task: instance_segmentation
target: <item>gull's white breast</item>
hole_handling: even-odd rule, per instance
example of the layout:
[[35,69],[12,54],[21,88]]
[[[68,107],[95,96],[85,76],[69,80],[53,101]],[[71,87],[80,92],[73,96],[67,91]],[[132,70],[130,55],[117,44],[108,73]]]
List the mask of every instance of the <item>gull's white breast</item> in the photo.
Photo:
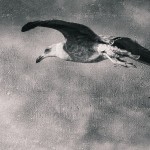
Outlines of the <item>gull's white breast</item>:
[[60,42],[62,43],[57,43],[55,49],[56,47],[56,56],[62,59],[67,60],[72,60],[68,53],[63,49],[64,43],[65,42]]

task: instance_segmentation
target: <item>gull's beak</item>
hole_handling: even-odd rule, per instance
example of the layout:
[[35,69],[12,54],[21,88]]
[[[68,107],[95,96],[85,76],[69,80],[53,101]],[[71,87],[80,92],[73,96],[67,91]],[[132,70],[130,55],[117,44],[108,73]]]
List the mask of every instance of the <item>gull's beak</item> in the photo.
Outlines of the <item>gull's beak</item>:
[[40,56],[36,59],[36,63],[38,63],[45,58],[43,57],[45,56]]

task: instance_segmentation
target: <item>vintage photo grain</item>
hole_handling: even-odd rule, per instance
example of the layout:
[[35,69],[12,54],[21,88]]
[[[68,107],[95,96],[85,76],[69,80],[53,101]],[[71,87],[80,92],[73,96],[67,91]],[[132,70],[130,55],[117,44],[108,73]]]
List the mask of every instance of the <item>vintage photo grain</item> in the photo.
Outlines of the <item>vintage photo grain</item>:
[[25,0],[0,0],[0,150],[150,150],[150,0]]

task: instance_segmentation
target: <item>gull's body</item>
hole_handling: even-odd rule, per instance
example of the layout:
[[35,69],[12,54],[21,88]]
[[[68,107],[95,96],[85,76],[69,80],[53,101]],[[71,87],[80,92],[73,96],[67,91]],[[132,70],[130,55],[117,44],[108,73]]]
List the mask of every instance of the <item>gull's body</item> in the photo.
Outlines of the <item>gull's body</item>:
[[150,51],[144,48],[137,43],[128,38],[112,37],[108,37],[108,38],[101,36],[99,36],[96,34],[89,28],[85,26],[80,24],[67,22],[59,20],[48,20],[46,21],[37,21],[28,23],[22,27],[22,32],[24,32],[39,26],[42,27],[46,27],[55,29],[59,31],[63,34],[66,39],[66,41],[58,43],[52,45],[47,47],[42,55],[38,57],[36,61],[37,63],[39,62],[45,58],[50,57],[56,57],[69,61],[81,62],[84,63],[96,61],[97,59],[102,60],[107,58],[113,62],[115,64],[121,65],[126,67],[135,66],[123,60],[120,58],[125,56],[134,59],[139,59],[140,55],[144,61],[149,61],[150,57]]
[[64,60],[69,61],[73,61],[80,62],[84,63],[89,62],[96,60],[96,59],[101,57],[101,60],[106,59],[108,58],[104,55],[103,51],[108,52],[106,53],[110,56],[108,57],[114,58],[118,56],[119,56],[119,51],[121,55],[122,52],[122,56],[125,55],[129,54],[129,52],[124,50],[122,50],[118,48],[115,46],[113,46],[105,44],[100,44],[96,45],[93,49],[96,51],[89,57],[86,58],[88,59],[80,59],[76,58],[75,60],[66,52],[64,47],[65,43],[66,42],[62,42],[58,43],[51,45],[46,48],[46,52],[47,51],[51,49],[52,49],[54,50],[50,53],[47,53],[45,52],[40,56],[44,58],[49,57],[57,57]]

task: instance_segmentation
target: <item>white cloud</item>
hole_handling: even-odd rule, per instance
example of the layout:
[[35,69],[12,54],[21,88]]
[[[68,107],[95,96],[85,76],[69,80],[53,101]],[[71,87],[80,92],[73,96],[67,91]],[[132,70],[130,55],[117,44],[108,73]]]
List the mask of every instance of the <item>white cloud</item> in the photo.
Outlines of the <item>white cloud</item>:
[[132,20],[133,18],[134,22],[138,24],[139,26],[144,27],[148,27],[150,24],[150,12],[147,10],[143,8],[136,7],[129,4],[127,5],[125,5],[125,15],[126,13],[128,17],[129,16]]

